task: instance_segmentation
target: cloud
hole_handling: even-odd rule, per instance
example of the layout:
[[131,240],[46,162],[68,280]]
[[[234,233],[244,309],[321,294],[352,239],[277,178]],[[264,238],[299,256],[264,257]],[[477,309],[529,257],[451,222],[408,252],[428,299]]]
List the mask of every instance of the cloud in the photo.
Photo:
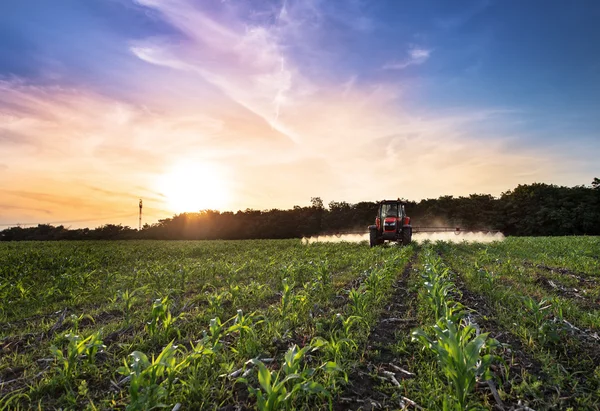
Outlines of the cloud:
[[[501,107],[459,107],[443,111],[418,109],[403,95],[406,84],[356,72],[339,74],[333,54],[319,46],[328,36],[326,21],[332,17],[324,1],[285,2],[283,7],[249,5],[245,2],[197,2],[189,0],[139,0],[172,29],[165,35],[125,41],[140,70],[127,74],[135,86],[123,93],[95,90],[92,85],[36,85],[17,79],[0,83],[0,148],[5,172],[0,174],[3,202],[14,208],[3,210],[0,222],[84,220],[101,209],[102,216],[127,215],[116,222],[136,226],[137,198],[144,198],[144,212],[154,220],[172,215],[157,182],[174,164],[189,163],[216,165],[223,175],[217,176],[233,189],[228,209],[287,207],[307,204],[313,195],[326,200],[356,201],[403,197],[417,200],[444,194],[465,195],[476,191],[498,194],[523,182],[523,175],[532,180],[551,179],[558,183],[579,173],[580,167],[560,155],[561,147],[524,147],[518,133],[502,134],[499,125],[517,124],[525,114]],[[415,45],[408,49],[406,59],[386,68],[399,69],[427,62],[433,49]],[[359,25],[353,33],[367,28]]]
[[0,202],[0,209],[5,210],[27,210],[37,212],[44,214],[51,214],[50,210],[39,208],[32,208],[26,207],[16,206],[9,204],[1,204]]
[[299,74],[291,69],[280,45],[280,36],[279,27],[275,24],[247,24],[237,19],[230,19],[222,22],[210,15],[209,11],[198,7],[194,2],[179,0],[160,2],[152,0],[139,0],[141,4],[156,10],[175,28],[185,34],[187,40],[178,40],[176,44],[167,38],[159,39],[149,39],[131,47],[131,51],[139,58],[150,63],[196,74],[204,81],[219,89],[224,95],[261,117],[274,127],[282,106],[286,104],[293,87],[300,87],[301,79]]
[[415,65],[420,65],[426,62],[429,58],[433,50],[423,48],[416,46],[412,46],[408,52],[408,58],[403,61],[399,62],[393,62],[385,64],[382,68],[385,70],[401,70],[410,66]]
[[6,196],[14,196],[36,201],[36,202],[47,203],[69,208],[78,208],[85,207],[90,209],[94,209],[93,202],[79,196],[67,196],[59,194],[52,194],[40,192],[34,192],[22,190],[2,190],[1,192]]

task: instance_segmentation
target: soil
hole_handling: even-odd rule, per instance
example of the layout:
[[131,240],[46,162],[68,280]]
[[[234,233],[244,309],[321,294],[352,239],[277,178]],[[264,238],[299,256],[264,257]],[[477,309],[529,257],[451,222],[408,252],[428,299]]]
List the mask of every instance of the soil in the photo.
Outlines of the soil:
[[587,273],[579,272],[564,268],[550,267],[546,265],[542,264],[536,264],[526,261],[522,264],[527,267],[533,267],[544,270],[554,272],[565,275],[568,275],[576,279],[581,283],[588,283],[597,284],[600,282],[600,278],[596,276]]
[[577,305],[585,309],[593,310],[598,308],[600,305],[600,298],[587,294],[590,290],[585,287],[585,282],[580,288],[573,288],[565,285],[554,279],[549,278],[537,272],[535,274],[535,279],[536,283],[546,290],[559,296],[566,298],[573,299]]

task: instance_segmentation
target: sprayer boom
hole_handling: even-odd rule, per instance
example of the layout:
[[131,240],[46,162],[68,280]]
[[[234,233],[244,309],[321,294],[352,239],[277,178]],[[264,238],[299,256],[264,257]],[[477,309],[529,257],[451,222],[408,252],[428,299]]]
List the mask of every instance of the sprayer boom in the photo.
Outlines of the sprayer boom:
[[412,233],[426,233],[449,232],[453,232],[457,235],[464,232],[475,233],[483,233],[487,234],[489,233],[494,234],[500,232],[499,230],[475,229],[463,229],[460,227],[423,227],[417,226],[412,228]]

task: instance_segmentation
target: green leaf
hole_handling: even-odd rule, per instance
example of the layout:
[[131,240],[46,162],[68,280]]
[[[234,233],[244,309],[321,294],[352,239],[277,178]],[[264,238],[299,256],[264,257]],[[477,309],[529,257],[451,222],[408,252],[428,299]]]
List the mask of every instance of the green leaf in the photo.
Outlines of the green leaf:
[[337,363],[332,361],[329,361],[327,362],[320,367],[323,368],[325,372],[331,373],[334,372],[343,372],[343,370],[339,367]]
[[310,382],[305,383],[302,385],[302,389],[307,392],[314,394],[319,393],[324,393],[328,395],[329,395],[329,392],[320,384],[316,382],[312,381]]
[[465,353],[466,359],[468,364],[475,364],[479,357],[479,353],[481,349],[485,343],[485,335],[481,334],[466,345],[465,349]]
[[258,376],[259,382],[262,388],[269,394],[272,392],[271,381],[271,374],[270,372],[261,361],[255,359],[255,363],[258,367]]

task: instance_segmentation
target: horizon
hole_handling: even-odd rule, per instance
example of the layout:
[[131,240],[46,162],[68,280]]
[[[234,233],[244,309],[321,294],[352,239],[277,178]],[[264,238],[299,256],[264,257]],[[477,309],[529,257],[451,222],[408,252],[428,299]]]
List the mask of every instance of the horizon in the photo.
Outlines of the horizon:
[[569,187],[587,185],[599,174],[600,57],[594,47],[600,39],[600,4],[590,0],[576,3],[473,1],[451,4],[440,0],[417,4],[401,1],[364,2],[280,1],[207,1],[197,5],[191,0],[65,0],[47,5],[28,0],[0,7],[0,226],[58,222],[114,224],[137,227],[138,200],[144,199],[144,224],[178,214],[203,210],[287,209],[310,204],[310,197],[353,203],[397,196],[414,201],[448,195],[456,197],[479,193],[497,196],[522,184],[543,183]]
[[[323,204],[323,209],[331,211],[330,203],[345,203],[351,206],[355,206],[361,203],[371,203],[376,204],[382,201],[394,199],[390,198],[384,198],[373,200],[365,200],[353,203],[342,200],[335,200],[325,201],[320,197],[314,197],[307,205],[301,205],[297,204],[287,208],[269,208],[255,209],[249,208],[236,210],[232,209],[218,210],[209,208],[190,211],[177,212],[149,223],[143,219],[142,223],[142,227],[151,226],[165,220],[173,219],[185,214],[219,213],[218,214],[230,213],[235,215],[239,213],[254,212],[268,213],[274,211],[294,211],[296,207],[305,208],[309,208],[313,207],[312,200],[321,200]],[[139,212],[138,214],[126,216],[131,220],[135,217],[135,225],[124,222],[115,223],[110,221],[94,226],[85,225],[86,222],[94,222],[113,219],[115,217],[108,217],[102,220],[92,219],[86,219],[74,221],[65,221],[26,223],[0,224],[0,230],[16,227],[23,228],[27,228],[45,225],[55,227],[63,226],[66,230],[88,229],[92,230],[111,225],[119,226],[136,230],[136,226],[139,225]],[[445,197],[450,197],[455,199],[466,198],[473,196],[491,196],[493,200],[500,201],[505,194],[510,194],[515,188],[506,191],[497,196],[487,193],[474,193],[464,196],[441,195],[436,198],[422,198],[417,200],[402,198],[397,198],[405,203],[413,203],[418,206],[422,201],[434,201],[439,200]],[[580,187],[592,190],[598,188],[594,185],[599,181],[596,177],[591,185],[580,185],[569,187],[536,182],[528,184],[519,184],[524,186],[547,185],[562,188],[572,189]],[[428,225],[454,227],[454,225],[446,223],[428,223]],[[437,216],[433,220],[440,221]]]

